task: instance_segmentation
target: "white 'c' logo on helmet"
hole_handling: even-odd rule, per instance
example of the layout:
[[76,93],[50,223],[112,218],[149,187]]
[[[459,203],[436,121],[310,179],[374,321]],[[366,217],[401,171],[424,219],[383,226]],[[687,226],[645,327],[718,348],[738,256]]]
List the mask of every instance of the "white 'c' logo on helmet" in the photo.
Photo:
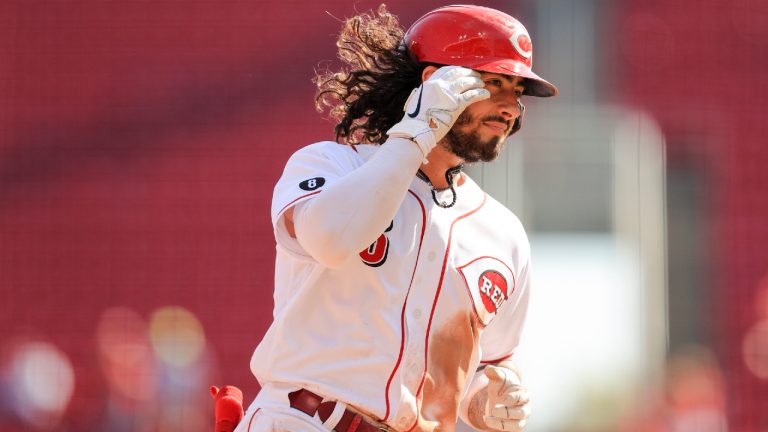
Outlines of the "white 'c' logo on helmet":
[[510,38],[512,44],[518,54],[527,59],[531,57],[532,53],[532,43],[530,38],[525,29],[521,28],[516,30]]

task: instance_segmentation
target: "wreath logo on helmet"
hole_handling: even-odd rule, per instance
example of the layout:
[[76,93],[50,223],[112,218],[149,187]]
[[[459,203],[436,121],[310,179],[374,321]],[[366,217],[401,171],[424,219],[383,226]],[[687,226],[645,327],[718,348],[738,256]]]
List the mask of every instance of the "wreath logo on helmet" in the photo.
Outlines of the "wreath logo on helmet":
[[516,52],[524,58],[527,59],[531,58],[532,54],[532,43],[530,38],[526,30],[521,28],[521,29],[516,30],[510,38],[510,40]]

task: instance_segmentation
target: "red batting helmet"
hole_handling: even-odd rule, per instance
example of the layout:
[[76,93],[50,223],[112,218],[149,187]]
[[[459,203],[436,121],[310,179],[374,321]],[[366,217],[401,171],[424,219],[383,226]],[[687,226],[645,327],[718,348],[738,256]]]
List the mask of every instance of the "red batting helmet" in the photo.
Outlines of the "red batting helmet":
[[416,21],[405,34],[404,43],[418,62],[423,62],[467,67],[476,70],[527,78],[524,94],[532,96],[547,97],[556,95],[558,90],[554,85],[541,78],[532,71],[532,45],[530,37],[524,26],[513,17],[494,9],[471,5],[454,5],[436,9],[428,13]]

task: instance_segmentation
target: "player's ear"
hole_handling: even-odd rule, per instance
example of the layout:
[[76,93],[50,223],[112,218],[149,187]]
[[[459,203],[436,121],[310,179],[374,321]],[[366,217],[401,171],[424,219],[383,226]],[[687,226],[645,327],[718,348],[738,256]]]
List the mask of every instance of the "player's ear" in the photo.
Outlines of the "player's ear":
[[430,65],[426,67],[425,68],[422,73],[422,82],[427,80],[437,69],[438,71],[438,67]]

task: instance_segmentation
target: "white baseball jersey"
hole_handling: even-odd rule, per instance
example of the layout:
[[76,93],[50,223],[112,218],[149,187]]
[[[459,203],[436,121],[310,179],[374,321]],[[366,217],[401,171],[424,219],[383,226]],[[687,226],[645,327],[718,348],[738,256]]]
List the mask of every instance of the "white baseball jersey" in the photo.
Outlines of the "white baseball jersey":
[[[518,343],[528,307],[530,246],[521,223],[508,209],[486,194],[469,178],[455,189],[458,197],[454,207],[442,208],[433,203],[430,187],[416,175],[389,227],[363,251],[348,258],[339,268],[327,268],[318,263],[287,233],[282,216],[285,210],[323,193],[323,189],[364,164],[380,147],[375,145],[347,146],[332,142],[321,142],[303,148],[292,156],[275,188],[271,212],[277,243],[274,302],[274,321],[251,358],[251,368],[260,383],[293,383],[324,396],[343,401],[370,413],[398,430],[433,430],[438,423],[445,430],[452,430],[457,420],[458,404],[479,364],[495,362],[510,357]],[[442,200],[450,202],[450,191],[437,193]]]

